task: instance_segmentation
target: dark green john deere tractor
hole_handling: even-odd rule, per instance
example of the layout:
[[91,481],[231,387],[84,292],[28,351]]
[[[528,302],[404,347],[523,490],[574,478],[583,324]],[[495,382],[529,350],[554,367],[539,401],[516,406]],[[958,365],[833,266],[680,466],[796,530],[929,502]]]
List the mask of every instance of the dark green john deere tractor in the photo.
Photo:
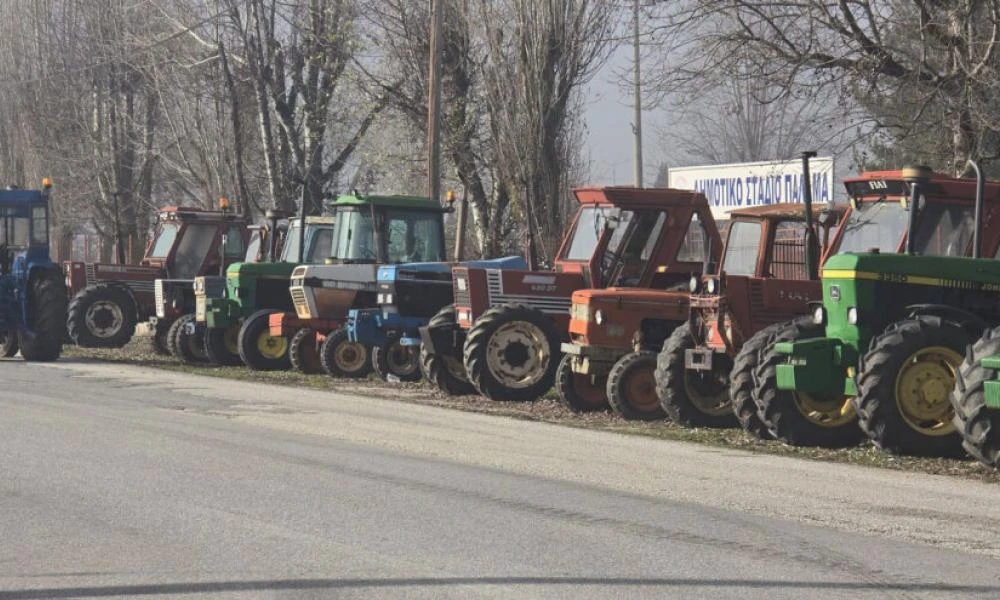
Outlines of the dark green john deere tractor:
[[[329,255],[333,236],[334,218],[329,216],[317,217],[305,217],[305,228],[300,228],[301,218],[293,220],[289,225],[278,260],[274,262],[245,262],[232,264],[226,271],[224,282],[216,278],[200,278],[195,284],[195,320],[199,329],[197,335],[203,335],[205,353],[209,362],[222,365],[245,365],[258,370],[285,369],[288,365],[288,344],[286,339],[268,336],[268,315],[272,312],[292,309],[289,287],[291,273],[299,263],[309,264],[321,262]],[[260,331],[260,335],[241,335],[247,325]]]
[[[761,418],[786,442],[804,445],[845,445],[856,435],[855,424],[878,446],[894,453],[933,456],[955,456],[963,453],[950,398],[967,347],[988,326],[1000,323],[1000,261],[994,260],[1000,234],[1000,184],[934,175],[927,168],[903,169],[908,189],[886,190],[887,202],[902,201],[910,215],[904,254],[848,253],[829,257],[822,271],[823,302],[815,306],[812,317],[793,322],[761,352],[755,396]],[[957,204],[938,210],[917,210],[928,196],[951,198],[968,197],[970,189],[975,189],[975,206]],[[823,412],[834,417],[825,423],[814,417]],[[984,249],[991,258],[981,258]]]

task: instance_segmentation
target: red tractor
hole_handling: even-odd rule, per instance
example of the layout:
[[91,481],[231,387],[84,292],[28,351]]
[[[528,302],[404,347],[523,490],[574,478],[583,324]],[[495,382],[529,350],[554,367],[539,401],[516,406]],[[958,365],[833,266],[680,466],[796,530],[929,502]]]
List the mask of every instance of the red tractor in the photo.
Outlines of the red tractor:
[[701,273],[708,246],[721,247],[720,237],[704,195],[696,192],[668,189],[642,189],[627,187],[605,187],[574,190],[579,208],[558,252],[553,272],[454,267],[453,271],[454,307],[446,307],[422,329],[421,365],[427,378],[447,393],[468,393],[474,390],[494,400],[535,401],[552,387],[570,317],[572,292],[581,288],[644,287],[667,289],[687,282],[691,275]]
[[[224,211],[211,211],[182,207],[166,207],[160,211],[155,232],[139,265],[65,262],[63,266],[70,299],[67,321],[67,333],[72,342],[84,347],[120,348],[134,336],[136,324],[155,315],[154,282],[158,279],[190,279],[203,275],[219,275],[228,264],[243,260],[250,235],[244,216]],[[164,335],[171,324],[165,321],[161,324]]]

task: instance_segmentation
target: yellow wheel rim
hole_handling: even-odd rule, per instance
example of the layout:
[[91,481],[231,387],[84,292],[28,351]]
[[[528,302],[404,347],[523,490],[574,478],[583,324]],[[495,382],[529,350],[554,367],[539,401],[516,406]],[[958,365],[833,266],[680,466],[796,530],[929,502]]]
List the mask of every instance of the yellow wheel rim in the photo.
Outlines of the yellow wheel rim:
[[265,331],[258,336],[256,346],[258,351],[261,356],[267,359],[279,359],[287,353],[288,347],[288,343],[287,339],[281,336],[276,337],[271,335]]
[[831,398],[820,397],[800,391],[794,394],[796,408],[808,421],[821,427],[828,427],[833,428],[845,425],[856,419],[856,414],[850,396],[831,397]]
[[952,419],[954,413],[950,400],[950,396],[955,384],[955,374],[964,357],[947,347],[935,346],[921,349],[913,354],[904,362],[897,375],[895,389],[896,403],[903,420],[913,429],[924,435],[931,436],[946,436],[955,431]]
[[226,328],[223,338],[223,343],[226,351],[234,355],[239,353],[238,338],[240,327],[240,323],[235,323]]

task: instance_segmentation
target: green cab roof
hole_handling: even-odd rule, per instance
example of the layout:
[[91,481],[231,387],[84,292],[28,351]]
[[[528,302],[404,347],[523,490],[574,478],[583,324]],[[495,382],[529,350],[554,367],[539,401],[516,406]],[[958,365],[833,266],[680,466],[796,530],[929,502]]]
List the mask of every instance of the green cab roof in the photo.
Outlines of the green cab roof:
[[341,206],[382,206],[396,208],[430,209],[443,210],[440,203],[428,197],[403,195],[341,195],[327,206],[334,208]]

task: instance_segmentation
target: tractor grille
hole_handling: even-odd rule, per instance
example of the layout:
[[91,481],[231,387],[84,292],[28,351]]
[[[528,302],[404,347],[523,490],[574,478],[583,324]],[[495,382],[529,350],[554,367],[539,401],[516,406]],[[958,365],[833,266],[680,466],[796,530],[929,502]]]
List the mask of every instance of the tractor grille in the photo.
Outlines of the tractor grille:
[[490,298],[497,296],[503,295],[503,289],[501,273],[500,269],[488,269],[486,272],[488,293]]
[[293,305],[297,314],[307,319],[310,313],[305,294],[304,289],[296,286],[290,288],[290,293]]
[[469,281],[466,275],[460,277],[456,277],[453,285],[454,297],[454,304],[457,306],[463,306],[468,307],[471,303],[471,296],[469,290]]
[[156,279],[154,285],[154,303],[157,316],[162,318],[165,317],[165,302],[164,281],[161,279]]

